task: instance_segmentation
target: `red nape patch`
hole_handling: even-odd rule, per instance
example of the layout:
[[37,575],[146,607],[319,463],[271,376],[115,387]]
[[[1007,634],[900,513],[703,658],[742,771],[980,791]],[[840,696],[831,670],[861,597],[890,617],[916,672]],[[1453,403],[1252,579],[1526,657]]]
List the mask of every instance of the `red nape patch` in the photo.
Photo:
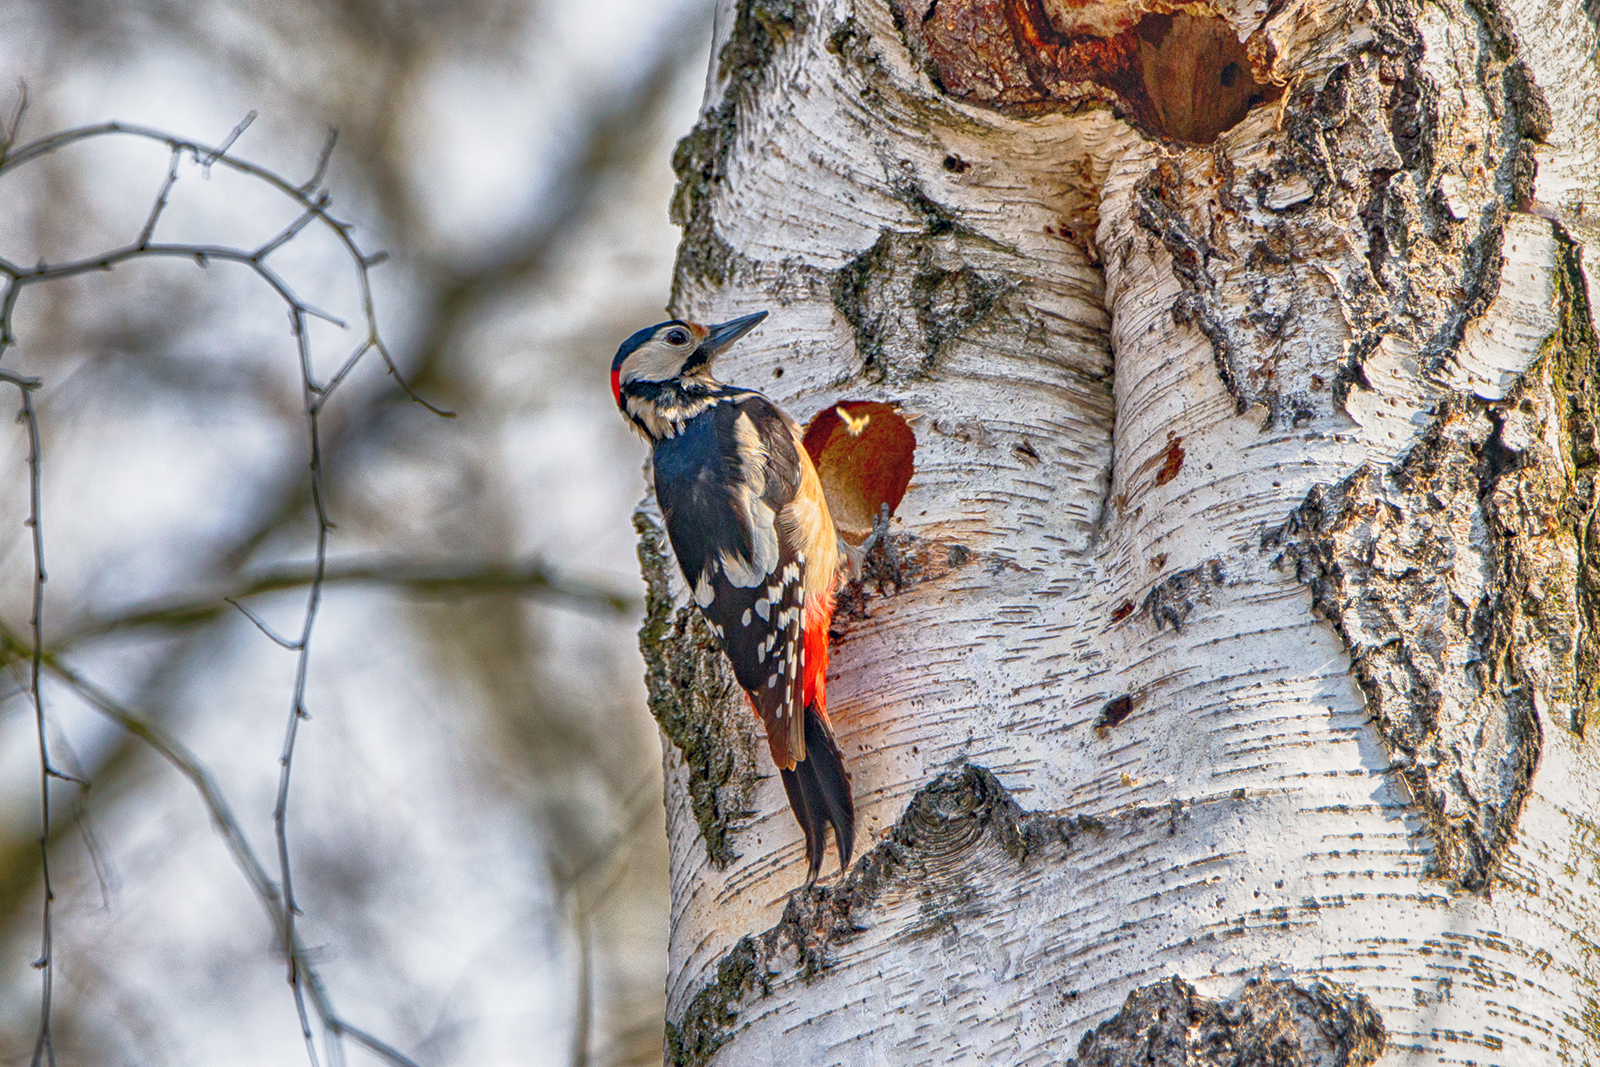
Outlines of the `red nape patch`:
[[621,408],[622,401],[620,387],[620,369],[613,369],[611,373],[611,385],[615,401]]

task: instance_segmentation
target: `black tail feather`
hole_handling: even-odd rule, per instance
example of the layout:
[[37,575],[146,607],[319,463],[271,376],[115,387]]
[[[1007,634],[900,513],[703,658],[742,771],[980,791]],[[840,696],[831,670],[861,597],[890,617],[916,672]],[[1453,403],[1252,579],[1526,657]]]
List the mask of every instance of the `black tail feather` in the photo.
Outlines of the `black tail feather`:
[[848,867],[853,850],[855,817],[850,780],[835,738],[812,706],[807,706],[805,724],[807,759],[798,762],[793,770],[779,770],[792,808],[805,836],[808,862],[808,885],[816,880],[825,856],[827,826],[832,825],[842,873]]

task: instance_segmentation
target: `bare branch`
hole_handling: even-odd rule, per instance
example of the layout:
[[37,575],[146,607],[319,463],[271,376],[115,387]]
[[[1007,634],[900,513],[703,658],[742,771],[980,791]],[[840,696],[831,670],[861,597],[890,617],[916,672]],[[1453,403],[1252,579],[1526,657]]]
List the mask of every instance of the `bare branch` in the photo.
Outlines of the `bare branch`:
[[[328,214],[326,193],[312,198],[269,171],[229,155],[229,149],[256,116],[252,110],[221,145],[212,148],[143,128],[106,124],[63,133],[31,143],[0,162],[0,173],[80,140],[117,133],[159,140],[170,148],[169,168],[138,237],[130,244],[98,256],[53,265],[43,262],[27,269],[0,259],[0,276],[7,278],[4,301],[0,303],[0,355],[13,340],[12,317],[21,288],[93,271],[109,270],[123,262],[149,256],[182,256],[204,267],[214,260],[243,264],[268,284],[286,304],[302,378],[303,405],[310,456],[310,486],[316,521],[316,548],[300,636],[293,641],[279,636],[242,603],[230,601],[273,641],[297,653],[297,669],[282,752],[274,823],[279,863],[278,918],[289,981],[312,1067],[320,1067],[306,1003],[308,989],[318,1006],[325,995],[307,984],[312,973],[304,968],[294,927],[297,913],[288,841],[289,788],[299,722],[309,717],[305,704],[311,636],[321,599],[331,522],[325,507],[319,416],[331,389],[351,371],[364,352],[381,346],[368,274],[374,258],[363,253],[350,238],[351,227]],[[211,245],[158,243],[151,240],[178,176],[179,160],[186,151],[207,171],[217,162],[266,182],[300,203],[302,211],[292,225],[255,250]],[[328,388],[317,384],[307,318],[312,315],[346,328],[344,321],[303,301],[266,262],[267,257],[316,221],[334,233],[350,255],[359,283],[367,337]],[[30,395],[39,382],[0,371],[0,379],[20,389],[30,442],[29,466],[35,565],[31,689],[39,733],[42,835],[40,842],[45,898],[40,966],[43,972],[40,1027],[33,1067],[55,1062],[50,1027],[53,975],[51,923],[53,896],[49,868],[51,779],[80,781],[53,768],[49,757],[46,715],[40,689],[42,655],[43,543],[40,528],[40,467],[38,423]],[[316,1012],[323,1021],[330,1064],[343,1063],[342,1027],[327,1023],[337,1017],[319,1005]]]
[[319,187],[326,172],[339,136],[338,127],[330,127],[328,136],[320,152],[316,166],[312,176],[307,182],[297,188],[302,195],[308,196]]
[[[306,947],[295,937],[287,935],[282,926],[282,896],[249,843],[243,829],[214,778],[194,754],[149,717],[123,703],[49,652],[38,657],[43,668],[92,708],[155,751],[194,786],[230,852],[286,948],[291,967],[302,977],[311,1005],[324,1029],[331,1035],[347,1035],[396,1067],[418,1067],[414,1060],[366,1032],[350,1025],[338,1014],[314,966],[309,961]],[[33,654],[27,643],[0,621],[0,651],[17,658]]]
[[18,97],[16,106],[0,137],[0,164],[3,164],[10,149],[15,143],[17,134],[28,105],[28,94],[25,80],[19,79],[17,83]]
[[224,601],[237,609],[243,614],[266,636],[280,646],[288,650],[295,651],[300,650],[300,643],[283,637],[275,632],[263,619],[242,603],[231,597],[223,597]]
[[63,777],[54,770],[50,759],[45,707],[41,692],[43,593],[46,579],[41,507],[41,466],[38,422],[32,395],[41,382],[0,370],[0,379],[16,387],[22,400],[18,420],[25,424],[28,440],[29,514],[26,524],[31,530],[33,564],[29,693],[34,707],[39,754],[41,831],[40,848],[44,896],[41,926],[41,951],[33,965],[40,970],[42,984],[39,1027],[32,1061],[33,1067],[55,1063],[51,1026],[54,969],[53,946],[53,888],[49,862],[51,827],[50,784],[52,777]]
[[[364,584],[391,586],[416,596],[451,597],[510,595],[547,599],[571,608],[611,617],[627,617],[643,607],[636,596],[613,586],[562,574],[538,559],[510,563],[445,561],[434,563],[378,558],[329,560],[324,573],[324,586]],[[314,579],[312,564],[287,564],[250,575],[228,593],[143,603],[116,615],[86,622],[58,637],[55,646],[58,651],[101,636],[142,628],[183,628],[212,622],[224,612],[224,605],[240,606],[238,602],[252,596],[304,587]]]
[[202,160],[201,163],[208,176],[211,165],[225,155],[235,142],[255,120],[258,113],[252,109],[233,129],[224,141],[214,149]]
[[178,168],[182,153],[174,148],[170,155],[168,174],[159,190],[146,222],[135,244],[135,248],[142,250],[147,249],[159,219],[167,206],[170,192],[178,177]]

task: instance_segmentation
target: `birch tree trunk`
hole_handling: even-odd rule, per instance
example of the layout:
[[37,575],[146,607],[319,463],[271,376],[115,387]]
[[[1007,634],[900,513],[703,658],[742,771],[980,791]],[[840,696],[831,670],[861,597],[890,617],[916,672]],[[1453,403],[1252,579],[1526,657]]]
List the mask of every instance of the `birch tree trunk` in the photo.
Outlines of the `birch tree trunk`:
[[[1572,1064],[1600,1061],[1600,766],[1587,726],[1600,684],[1600,531],[1595,522],[1597,351],[1586,262],[1600,189],[1595,0],[739,0],[722,11],[702,121],[679,148],[675,217],[684,229],[672,310],[707,322],[766,308],[772,318],[724,361],[723,378],[763,389],[803,420],[844,400],[895,404],[915,434],[914,475],[893,521],[892,547],[836,622],[829,702],[858,795],[862,853],[846,876],[804,892],[801,839],[732,679],[689,609],[649,507],[637,519],[651,606],[642,639],[666,754],[673,890],[667,1060],[679,1064]],[[880,498],[869,474],[906,460],[887,430],[864,452],[832,426],[842,450],[822,454],[833,507],[857,537]]]

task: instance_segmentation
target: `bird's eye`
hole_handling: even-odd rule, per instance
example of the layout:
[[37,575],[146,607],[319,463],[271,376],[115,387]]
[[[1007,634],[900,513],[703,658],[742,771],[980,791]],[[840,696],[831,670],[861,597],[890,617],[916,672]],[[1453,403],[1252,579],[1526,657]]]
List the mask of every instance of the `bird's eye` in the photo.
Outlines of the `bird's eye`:
[[685,330],[675,328],[668,333],[665,338],[668,343],[675,346],[680,346],[686,344],[689,340],[689,335]]

